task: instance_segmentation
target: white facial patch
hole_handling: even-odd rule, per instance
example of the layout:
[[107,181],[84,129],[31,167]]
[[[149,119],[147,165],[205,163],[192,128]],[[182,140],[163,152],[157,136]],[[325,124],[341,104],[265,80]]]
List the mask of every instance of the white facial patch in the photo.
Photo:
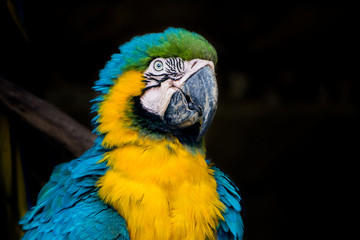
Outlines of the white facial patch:
[[143,107],[150,112],[163,117],[173,94],[177,91],[179,91],[188,78],[202,68],[208,65],[214,70],[214,65],[212,61],[210,61],[199,59],[194,59],[190,61],[184,61],[180,58],[155,58],[150,64],[148,68],[144,73],[145,81],[147,82],[145,91],[140,100]]

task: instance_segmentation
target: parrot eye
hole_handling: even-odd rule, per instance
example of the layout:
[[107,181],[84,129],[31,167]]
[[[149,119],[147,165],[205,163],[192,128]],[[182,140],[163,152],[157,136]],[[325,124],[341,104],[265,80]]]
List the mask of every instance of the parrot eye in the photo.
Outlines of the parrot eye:
[[174,81],[178,80],[185,75],[185,66],[184,61],[180,58],[158,58],[153,60],[150,64],[148,69],[144,72],[144,75],[149,86],[157,86],[163,82],[169,79],[173,80]]
[[162,61],[158,60],[154,63],[154,69],[157,71],[162,71],[163,69],[163,65]]

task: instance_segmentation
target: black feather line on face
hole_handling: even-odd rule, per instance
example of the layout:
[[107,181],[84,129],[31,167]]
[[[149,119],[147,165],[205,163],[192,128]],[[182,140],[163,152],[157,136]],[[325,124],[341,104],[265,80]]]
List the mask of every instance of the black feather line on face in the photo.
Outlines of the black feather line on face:
[[166,70],[168,73],[172,73],[183,74],[184,72],[183,65],[184,67],[184,61],[182,59],[178,58],[169,58],[168,60],[167,58],[165,62],[167,66]]
[[159,116],[155,114],[149,112],[143,108],[140,100],[140,96],[132,97],[132,112],[131,116],[132,120],[132,127],[139,129],[142,134],[150,136],[157,138],[165,137],[170,134],[178,138],[181,143],[188,146],[197,148],[202,146],[202,142],[198,142],[197,139],[200,129],[200,123],[197,123],[189,127],[181,129],[171,127]]
[[[169,79],[169,74],[161,74],[157,75],[150,73],[146,73],[145,76],[146,80],[148,81],[152,80],[160,82],[167,81],[165,80]],[[157,78],[162,77],[159,79]]]
[[150,89],[158,87],[162,86],[161,85],[161,83],[158,84],[146,87],[143,89],[143,93],[144,93]]
[[[166,81],[168,78],[167,76],[161,75],[156,75],[149,73],[148,73],[144,75],[145,79],[141,81],[148,83],[152,82],[150,81],[155,81],[157,84],[149,86],[146,86],[142,91],[142,93],[144,93],[148,90],[152,88],[159,87],[160,87],[162,82]],[[160,79],[155,78],[152,76],[162,76],[162,78]]]

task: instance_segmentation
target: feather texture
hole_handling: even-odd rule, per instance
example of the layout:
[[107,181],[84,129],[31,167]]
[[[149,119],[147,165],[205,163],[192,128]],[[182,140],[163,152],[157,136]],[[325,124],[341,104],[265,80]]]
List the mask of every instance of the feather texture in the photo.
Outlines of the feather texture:
[[238,192],[238,188],[234,184],[223,172],[212,165],[212,169],[214,170],[214,177],[217,183],[217,191],[219,195],[221,203],[222,201],[226,207],[226,209],[223,214],[224,220],[220,221],[217,231],[218,239],[221,240],[230,240],[232,239],[237,240],[241,240],[243,236],[244,231],[244,227],[242,218],[240,214],[242,211],[242,205],[241,207],[242,200]]
[[20,222],[26,232],[23,239],[92,239],[120,239],[125,240],[129,239],[125,221],[112,207],[104,203],[99,197],[97,193],[96,182],[100,176],[104,175],[108,167],[103,163],[98,163],[103,157],[104,150],[97,142],[91,149],[78,158],[69,163],[65,163],[57,166],[51,176],[49,181],[42,189],[38,197],[37,205],[27,212]]
[[159,140],[155,143],[149,145],[139,140],[136,145],[128,144],[114,149],[108,152],[105,159],[110,167],[106,174],[98,180],[99,194],[102,199],[113,206],[126,221],[131,239],[215,239],[214,232],[220,220],[224,220],[222,213],[226,208],[219,199],[216,189],[217,185],[213,175],[213,170],[206,164],[204,155],[190,152],[178,141]]

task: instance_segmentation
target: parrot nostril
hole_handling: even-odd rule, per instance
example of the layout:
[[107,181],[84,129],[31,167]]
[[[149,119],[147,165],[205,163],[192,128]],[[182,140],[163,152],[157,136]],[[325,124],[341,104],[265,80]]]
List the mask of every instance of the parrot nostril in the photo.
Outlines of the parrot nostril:
[[190,98],[188,95],[185,95],[186,100],[188,104],[188,108],[191,110],[193,110],[197,111],[200,116],[202,116],[202,112],[201,108],[194,103]]

